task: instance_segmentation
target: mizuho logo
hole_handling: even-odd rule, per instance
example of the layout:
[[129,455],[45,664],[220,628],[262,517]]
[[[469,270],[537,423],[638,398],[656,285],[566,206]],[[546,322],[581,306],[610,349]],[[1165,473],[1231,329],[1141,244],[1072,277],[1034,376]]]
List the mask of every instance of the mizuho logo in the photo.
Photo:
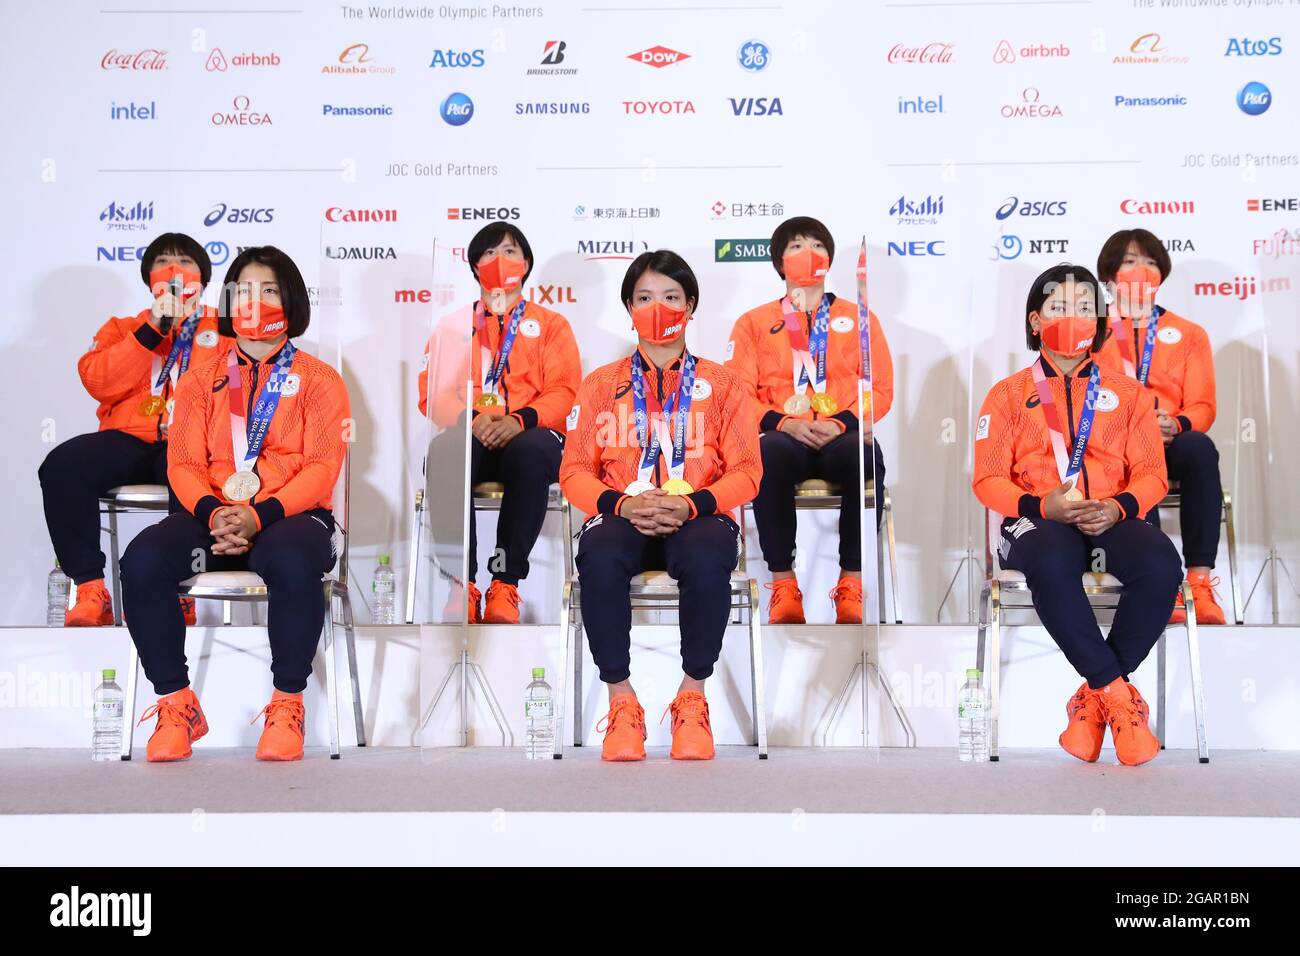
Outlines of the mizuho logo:
[[440,115],[445,122],[453,126],[460,126],[469,122],[473,115],[474,107],[472,100],[464,93],[457,92],[448,96],[442,103],[440,107]]
[[996,220],[1005,220],[1016,214],[1026,217],[1039,216],[1057,216],[1067,214],[1066,201],[1020,201],[1016,196],[1011,196],[995,211]]

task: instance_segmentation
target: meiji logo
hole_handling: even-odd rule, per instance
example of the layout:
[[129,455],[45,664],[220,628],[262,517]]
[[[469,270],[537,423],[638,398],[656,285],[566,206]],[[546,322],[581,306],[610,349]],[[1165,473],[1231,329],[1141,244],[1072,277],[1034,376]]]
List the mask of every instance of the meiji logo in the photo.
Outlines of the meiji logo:
[[150,936],[152,893],[82,893],[77,885],[73,885],[68,893],[56,893],[51,898],[50,925],[54,927],[130,927],[136,937]]
[[1235,298],[1242,301],[1261,293],[1266,294],[1281,292],[1289,292],[1291,288],[1290,278],[1286,276],[1262,279],[1258,279],[1254,276],[1236,276],[1232,281],[1216,282],[1195,282],[1192,290],[1196,296],[1219,296]]
[[689,58],[689,54],[682,53],[663,46],[656,46],[628,55],[629,59],[657,68],[661,68],[673,65],[685,59]]

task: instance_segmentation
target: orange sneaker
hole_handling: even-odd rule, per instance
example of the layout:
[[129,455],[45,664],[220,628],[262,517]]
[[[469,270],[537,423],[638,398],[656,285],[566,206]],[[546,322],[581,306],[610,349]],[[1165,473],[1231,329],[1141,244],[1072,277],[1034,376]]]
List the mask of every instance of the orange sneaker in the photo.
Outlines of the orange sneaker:
[[1106,729],[1106,717],[1098,691],[1091,689],[1085,681],[1067,703],[1068,726],[1059,737],[1060,746],[1068,753],[1087,762],[1095,762],[1100,754]]
[[1149,707],[1136,688],[1121,678],[1117,678],[1097,693],[1111,729],[1117,757],[1121,765],[1136,766],[1149,761],[1157,755],[1160,749],[1159,741],[1148,726]]
[[605,736],[602,747],[602,759],[609,761],[635,761],[644,760],[646,756],[645,746],[646,730],[643,708],[632,694],[618,694],[610,700],[609,711],[596,728],[598,732],[602,729],[600,724],[605,723]]
[[[1187,580],[1191,587],[1193,600],[1195,605],[1198,625],[1226,625],[1225,613],[1219,603],[1214,589],[1220,582],[1219,577],[1211,578],[1206,572],[1188,572]],[[1182,594],[1180,589],[1170,620],[1172,624],[1185,624],[1186,617],[1185,608]]]
[[186,626],[196,626],[197,621],[196,612],[196,603],[193,598],[185,597],[181,597],[179,601]]
[[77,585],[75,603],[72,609],[65,613],[65,626],[71,627],[88,626],[113,626],[112,599],[102,578]]
[[715,753],[709,718],[708,706],[704,695],[698,691],[680,691],[669,707],[673,717],[671,758],[681,760],[708,760],[714,758]]
[[849,576],[841,576],[830,595],[836,606],[836,624],[861,624],[863,619],[863,596],[861,579]]
[[469,582],[466,586],[466,591],[468,606],[468,624],[478,624],[482,623],[480,611],[481,593],[473,582]]
[[481,622],[488,624],[519,624],[518,607],[521,599],[515,586],[505,582],[494,579],[488,589]]
[[805,617],[802,602],[802,596],[795,578],[775,580],[765,586],[773,591],[769,606],[769,624],[805,624]]
[[304,733],[305,713],[302,693],[290,694],[275,690],[269,704],[253,719],[252,723],[265,714],[265,724],[256,752],[256,759],[267,761],[289,761],[302,759],[304,751]]
[[152,716],[157,716],[157,725],[147,744],[146,753],[148,762],[166,762],[186,759],[192,755],[192,742],[199,739],[207,733],[208,727],[197,697],[190,687],[161,697],[141,715],[139,725]]

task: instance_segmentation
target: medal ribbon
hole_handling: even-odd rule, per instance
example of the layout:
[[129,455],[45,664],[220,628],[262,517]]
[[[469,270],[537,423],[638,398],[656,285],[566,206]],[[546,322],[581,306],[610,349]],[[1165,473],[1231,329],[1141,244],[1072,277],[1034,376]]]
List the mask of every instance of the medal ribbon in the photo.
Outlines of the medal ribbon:
[[802,394],[810,380],[816,393],[825,393],[827,386],[826,371],[830,300],[829,294],[824,294],[811,324],[810,332],[805,335],[799,316],[788,296],[781,302],[786,329],[792,352],[792,381],[795,395]]
[[[1064,435],[1058,411],[1043,366],[1046,359],[1042,358],[1032,365],[1033,380],[1040,399],[1040,406],[1047,424],[1054,455],[1062,482],[1077,486],[1077,477],[1081,470],[1087,445],[1090,438],[1097,399],[1100,391],[1100,370],[1096,362],[1092,363],[1083,406],[1073,448],[1067,455]],[[1071,388],[1070,379],[1062,377],[1066,388]]]
[[863,279],[863,287],[858,298],[858,322],[861,376],[860,385],[860,414],[865,418],[870,414],[874,420],[871,404],[873,394],[872,390],[870,314],[866,289],[866,264],[864,251],[860,256],[858,265]]
[[269,426],[279,403],[283,386],[289,375],[296,350],[292,342],[286,341],[275,361],[271,374],[256,398],[250,420],[245,417],[244,391],[239,370],[237,348],[231,348],[228,354],[228,385],[230,409],[232,450],[236,471],[252,472],[269,431]]
[[487,343],[486,312],[481,300],[475,306],[475,323],[479,336],[481,360],[480,364],[483,377],[482,392],[496,394],[498,385],[503,377],[507,362],[516,339],[520,323],[527,304],[522,298],[512,312],[509,322],[505,325],[499,353],[494,362],[491,357],[492,353]]
[[644,452],[638,475],[639,480],[653,482],[653,473],[662,448],[661,429],[665,427],[665,420],[672,420],[669,442],[673,448],[668,473],[669,479],[682,479],[684,473],[687,429],[687,424],[695,376],[696,358],[684,351],[679,387],[662,410],[662,418],[652,423],[647,407],[643,365],[639,351],[632,356],[631,373],[635,423],[639,442]]
[[1125,373],[1146,386],[1148,378],[1156,340],[1159,318],[1163,311],[1159,306],[1153,306],[1146,330],[1142,356],[1139,364],[1134,357],[1134,337],[1131,333],[1129,323],[1117,313],[1117,318],[1111,321],[1110,325],[1121,351]]

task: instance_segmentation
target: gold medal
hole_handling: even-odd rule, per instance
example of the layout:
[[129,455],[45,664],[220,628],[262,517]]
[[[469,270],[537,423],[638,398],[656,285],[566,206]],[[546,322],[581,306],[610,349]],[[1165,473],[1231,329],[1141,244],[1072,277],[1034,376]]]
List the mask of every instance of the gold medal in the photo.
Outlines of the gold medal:
[[150,417],[158,415],[166,408],[166,401],[159,395],[152,395],[142,401],[139,407],[139,413],[143,416]]
[[1072,502],[1082,501],[1084,497],[1083,493],[1077,487],[1073,487],[1064,494],[1065,500]]
[[254,473],[250,471],[235,471],[225,482],[223,486],[223,492],[226,498],[231,501],[241,502],[250,500],[260,489],[261,485],[260,478]]
[[806,394],[796,394],[789,397],[784,404],[784,410],[787,415],[796,416],[801,416],[809,411],[812,406],[812,404]]
[[488,392],[482,392],[475,400],[475,406],[481,408],[492,408],[502,405],[501,399],[496,394]]
[[693,493],[693,486],[688,482],[682,479],[671,479],[662,484],[662,489],[666,494],[673,495],[687,495]]
[[838,410],[838,405],[834,397],[828,393],[823,393],[814,394],[811,399],[811,404],[813,409],[823,416],[827,416],[835,414]]

